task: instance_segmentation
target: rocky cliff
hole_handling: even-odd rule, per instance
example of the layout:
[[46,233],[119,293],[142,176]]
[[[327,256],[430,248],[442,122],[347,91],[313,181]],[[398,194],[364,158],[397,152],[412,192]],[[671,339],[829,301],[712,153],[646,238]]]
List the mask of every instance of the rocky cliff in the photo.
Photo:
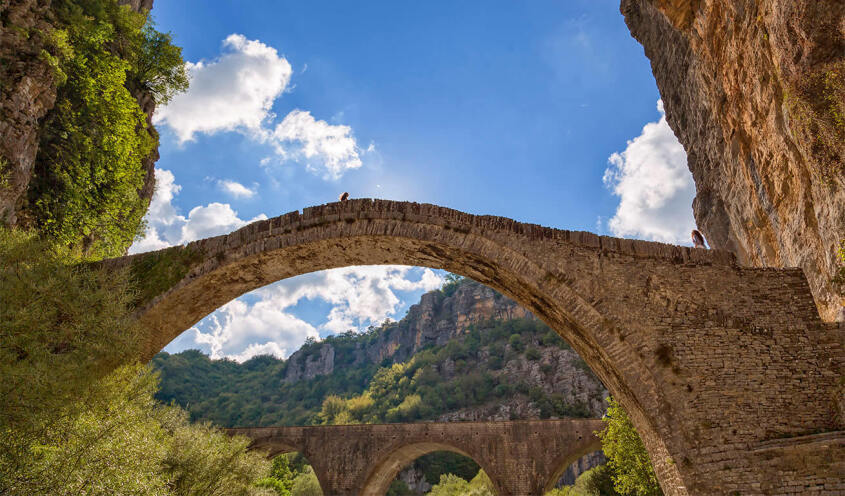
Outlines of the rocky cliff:
[[[432,345],[442,345],[466,332],[470,325],[492,320],[507,320],[526,317],[535,318],[529,312],[509,299],[487,287],[472,281],[468,281],[458,285],[453,293],[447,295],[440,291],[433,291],[422,295],[419,303],[411,306],[406,316],[399,322],[387,324],[383,332],[374,333],[371,341],[358,340],[354,352],[354,364],[359,365],[367,362],[379,364],[386,360],[393,362],[403,362],[425,347]],[[335,366],[335,350],[331,344],[319,344],[315,348],[305,347],[289,356],[285,380],[292,382],[332,373]]]
[[51,27],[46,20],[46,14],[50,4],[50,0],[28,0],[20,1],[0,0],[0,94],[0,223],[14,225],[18,222],[17,214],[30,180],[38,148],[39,121],[55,103],[56,93],[56,83],[53,70],[42,54],[47,41],[46,37]]
[[621,9],[632,35],[641,42],[652,65],[670,126],[686,149],[697,192],[693,205],[695,219],[713,247],[733,251],[742,263],[757,266],[798,266],[804,270],[824,319],[845,318],[842,288],[832,282],[837,266],[836,249],[845,237],[845,24],[845,3],[840,0],[622,0]]
[[[16,226],[25,208],[26,193],[31,180],[38,149],[40,123],[53,106],[56,99],[57,83],[47,48],[52,27],[50,23],[50,0],[0,0],[0,92],[0,225]],[[157,139],[157,133],[150,121],[156,105],[153,96],[145,89],[128,87],[147,116],[148,132]],[[157,148],[141,163],[146,173],[144,184],[137,194],[146,201],[151,199],[154,189],[154,164],[158,157]],[[137,12],[148,11],[153,7],[153,0],[117,0],[121,4],[127,4]]]

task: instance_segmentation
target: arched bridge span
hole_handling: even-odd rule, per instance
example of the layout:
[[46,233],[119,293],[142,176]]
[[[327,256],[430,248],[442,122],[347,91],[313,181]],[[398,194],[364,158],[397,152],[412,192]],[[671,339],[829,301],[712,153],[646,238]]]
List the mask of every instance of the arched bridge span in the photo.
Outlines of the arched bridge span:
[[557,481],[552,478],[581,456],[600,449],[600,443],[594,433],[604,425],[599,419],[567,419],[496,422],[466,422],[248,428],[228,429],[228,433],[244,435],[253,439],[252,448],[265,450],[271,455],[283,452],[297,451],[303,454],[312,464],[326,496],[383,496],[401,469],[418,457],[436,451],[444,450],[456,452],[472,458],[486,471],[500,496],[541,495]]
[[[137,316],[150,332],[141,355],[147,359],[186,329],[223,304],[251,290],[288,277],[319,270],[352,265],[401,264],[441,268],[473,278],[508,295],[540,317],[572,345],[626,409],[643,438],[666,495],[738,493],[745,494],[774,494],[794,488],[840,483],[829,460],[844,459],[839,441],[820,450],[807,435],[843,429],[842,328],[821,322],[806,280],[799,269],[740,268],[729,253],[551,229],[498,217],[472,215],[433,205],[365,199],[325,205],[251,224],[235,232],[160,251],[105,261],[107,267],[130,267],[140,287]],[[772,439],[792,439],[761,451]]]

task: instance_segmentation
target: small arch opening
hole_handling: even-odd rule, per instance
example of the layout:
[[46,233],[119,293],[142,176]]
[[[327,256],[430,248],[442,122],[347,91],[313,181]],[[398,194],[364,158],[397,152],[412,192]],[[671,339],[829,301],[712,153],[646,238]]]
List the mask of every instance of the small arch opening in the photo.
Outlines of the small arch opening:
[[391,483],[385,496],[417,496],[430,493],[440,485],[443,490],[447,484],[458,488],[475,488],[488,487],[484,481],[489,479],[478,464],[471,458],[452,451],[436,451],[417,458],[403,468]]
[[497,496],[496,483],[488,476],[481,463],[464,449],[439,443],[416,443],[399,447],[390,453],[370,471],[361,493],[365,496],[414,496],[448,490],[455,494],[468,494],[474,490],[480,495]]
[[311,463],[302,453],[294,451],[279,452],[272,456],[272,466],[269,473],[263,478],[256,482],[256,486],[272,490],[279,494],[288,494],[292,496],[323,496],[323,492],[319,478]]

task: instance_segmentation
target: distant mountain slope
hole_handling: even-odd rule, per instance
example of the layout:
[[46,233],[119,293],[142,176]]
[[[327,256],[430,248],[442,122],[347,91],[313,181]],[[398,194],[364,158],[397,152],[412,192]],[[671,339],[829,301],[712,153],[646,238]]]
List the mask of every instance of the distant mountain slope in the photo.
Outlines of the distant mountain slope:
[[[189,410],[194,419],[210,420],[222,426],[270,425],[298,425],[318,423],[495,420],[599,416],[604,412],[606,391],[584,362],[557,334],[519,305],[489,288],[466,278],[448,283],[441,290],[425,293],[400,322],[389,322],[360,334],[349,332],[317,342],[309,341],[285,361],[269,356],[256,357],[242,364],[227,360],[213,360],[196,350],[175,354],[159,353],[152,361],[161,374],[161,388],[157,398],[165,402],[174,401]],[[425,493],[445,473],[454,473],[471,480],[479,468],[474,462],[454,453],[437,452],[422,457],[401,472],[394,484],[401,490],[394,494]],[[600,453],[585,457],[562,478],[569,484],[582,472],[605,461]]]
[[[190,411],[194,419],[207,419],[224,426],[249,425],[293,425],[332,421],[318,416],[325,399],[331,395],[346,399],[366,393],[373,401],[372,409],[353,421],[494,420],[602,415],[606,390],[574,351],[553,331],[516,303],[480,284],[466,279],[447,284],[442,290],[426,293],[400,322],[389,322],[361,334],[350,332],[306,344],[286,360],[261,355],[241,364],[226,360],[212,360],[198,351],[156,355],[152,363],[161,373],[160,401],[175,401]],[[381,394],[370,392],[377,375]],[[421,407],[410,408],[408,402],[415,402],[418,395]]]

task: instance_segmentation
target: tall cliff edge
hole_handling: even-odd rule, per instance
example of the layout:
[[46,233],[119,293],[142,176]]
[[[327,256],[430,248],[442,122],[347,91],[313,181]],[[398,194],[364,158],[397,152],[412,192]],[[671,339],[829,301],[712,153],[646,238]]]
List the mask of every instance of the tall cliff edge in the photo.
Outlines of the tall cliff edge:
[[[0,225],[15,226],[19,223],[38,152],[38,143],[42,120],[54,106],[56,100],[57,84],[54,71],[44,54],[52,27],[49,20],[51,0],[0,0],[0,92]],[[141,161],[145,174],[144,184],[137,193],[147,203],[152,197],[155,184],[154,165],[159,157],[157,148]],[[155,139],[158,135],[151,121],[155,106],[155,101],[149,91],[141,88],[127,87],[147,117],[148,132]],[[138,13],[152,10],[154,0],[118,0],[119,4],[128,5]]]
[[741,263],[756,266],[801,267],[806,275],[823,318],[830,320],[845,318],[843,289],[832,281],[837,270],[836,250],[845,237],[845,28],[845,1],[833,0],[621,0],[621,11],[632,34],[644,47],[660,91],[669,124],[685,148],[698,193],[693,204],[695,219],[713,247],[733,251]]

